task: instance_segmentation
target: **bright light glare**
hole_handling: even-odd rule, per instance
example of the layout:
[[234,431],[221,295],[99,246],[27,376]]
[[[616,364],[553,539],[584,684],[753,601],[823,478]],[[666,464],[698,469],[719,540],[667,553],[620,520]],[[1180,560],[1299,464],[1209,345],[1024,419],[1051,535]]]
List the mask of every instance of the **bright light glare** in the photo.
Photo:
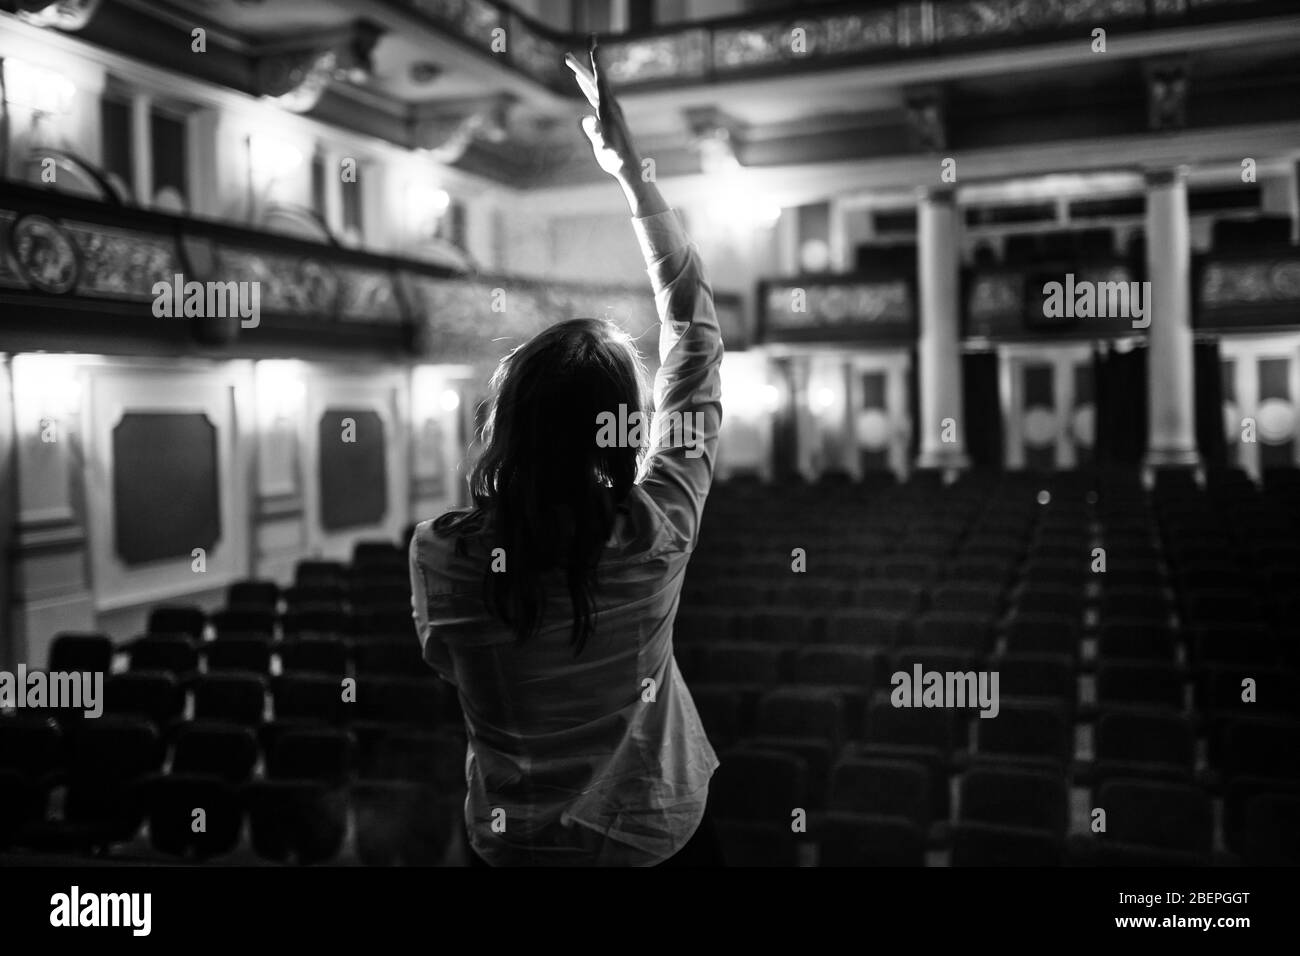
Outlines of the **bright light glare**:
[[256,175],[263,180],[270,181],[292,171],[303,163],[303,153],[292,144],[275,138],[262,135],[253,135],[249,139],[250,162]]
[[67,113],[71,106],[77,88],[72,82],[56,71],[20,60],[9,58],[4,61],[6,99],[11,104],[49,113]]

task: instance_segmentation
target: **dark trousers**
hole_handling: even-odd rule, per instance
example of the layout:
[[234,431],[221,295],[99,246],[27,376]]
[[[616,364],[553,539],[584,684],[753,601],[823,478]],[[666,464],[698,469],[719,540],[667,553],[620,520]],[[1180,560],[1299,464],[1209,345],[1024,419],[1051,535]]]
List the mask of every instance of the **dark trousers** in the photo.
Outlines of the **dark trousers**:
[[[657,865],[659,867],[719,867],[725,865],[720,841],[711,815],[707,808],[695,832],[688,842],[673,856]],[[467,847],[470,867],[486,868],[490,866],[471,849]]]

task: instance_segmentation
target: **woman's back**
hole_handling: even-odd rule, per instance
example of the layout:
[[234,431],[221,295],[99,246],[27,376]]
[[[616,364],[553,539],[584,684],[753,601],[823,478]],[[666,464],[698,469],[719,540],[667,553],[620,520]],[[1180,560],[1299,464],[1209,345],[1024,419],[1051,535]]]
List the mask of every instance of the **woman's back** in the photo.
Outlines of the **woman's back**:
[[444,593],[432,602],[445,617],[438,627],[448,666],[457,683],[470,737],[467,819],[475,851],[493,865],[654,864],[672,855],[694,832],[717,761],[672,656],[672,629],[689,552],[687,541],[673,529],[654,501],[638,486],[620,509],[614,535],[600,562],[594,633],[576,660],[569,639],[572,616],[561,573],[547,581],[546,625],[536,638],[520,644],[512,631],[483,613],[482,569],[491,559],[486,540],[468,541],[465,556],[456,555],[453,540],[439,536],[428,521],[417,529],[416,542],[423,566],[445,568]]

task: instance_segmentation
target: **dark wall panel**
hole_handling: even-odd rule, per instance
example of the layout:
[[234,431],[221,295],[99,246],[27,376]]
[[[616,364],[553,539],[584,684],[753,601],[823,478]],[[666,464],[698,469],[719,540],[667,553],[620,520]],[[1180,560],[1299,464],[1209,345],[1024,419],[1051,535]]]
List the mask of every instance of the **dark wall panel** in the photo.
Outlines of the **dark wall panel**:
[[[383,421],[375,411],[362,409],[327,409],[319,420],[319,443],[320,519],[322,528],[328,531],[375,525],[383,521],[387,511],[386,440]],[[356,426],[345,432],[345,419],[351,419]]]
[[201,413],[130,412],[123,416],[112,433],[115,545],[118,556],[129,566],[183,557],[189,559],[194,548],[209,550],[221,537],[221,521],[216,427]]

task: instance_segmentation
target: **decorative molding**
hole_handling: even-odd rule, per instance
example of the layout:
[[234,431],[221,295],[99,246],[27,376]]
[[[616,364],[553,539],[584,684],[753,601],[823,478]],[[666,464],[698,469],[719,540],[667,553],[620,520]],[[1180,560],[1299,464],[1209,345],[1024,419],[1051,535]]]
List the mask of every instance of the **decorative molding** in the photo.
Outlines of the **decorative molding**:
[[260,495],[257,502],[256,521],[263,523],[303,517],[304,511],[303,497],[300,491],[265,495]]
[[1170,131],[1181,130],[1186,127],[1190,83],[1188,59],[1184,56],[1149,61],[1144,64],[1144,70],[1148,109],[1148,127],[1153,131]]
[[945,90],[939,85],[930,85],[907,90],[904,95],[906,116],[911,148],[916,151],[934,153],[947,149],[947,115]]
[[890,341],[909,340],[915,337],[917,310],[912,276],[900,274],[896,276],[844,276],[762,281],[759,294],[759,340],[763,342],[786,341]]
[[41,27],[50,27],[67,32],[76,32],[87,26],[99,8],[101,0],[23,0],[17,12],[20,19],[27,23]]
[[1237,329],[1286,325],[1295,327],[1300,309],[1300,249],[1289,247],[1283,251],[1265,252],[1252,256],[1240,253],[1230,257],[1207,256],[1199,265],[1194,285],[1196,299],[1193,323],[1196,329]]
[[288,41],[278,41],[264,45],[255,53],[255,89],[258,94],[270,98],[294,113],[308,112],[316,106],[325,90],[333,82],[360,82],[373,73],[372,52],[384,30],[367,20],[357,20],[347,28]]
[[515,104],[515,97],[507,92],[493,96],[460,103],[438,102],[427,108],[414,108],[409,123],[411,129],[410,138],[412,147],[429,151],[432,159],[444,165],[451,165],[462,159],[469,148],[477,139],[492,143],[502,143],[506,138],[509,126],[511,109]]

